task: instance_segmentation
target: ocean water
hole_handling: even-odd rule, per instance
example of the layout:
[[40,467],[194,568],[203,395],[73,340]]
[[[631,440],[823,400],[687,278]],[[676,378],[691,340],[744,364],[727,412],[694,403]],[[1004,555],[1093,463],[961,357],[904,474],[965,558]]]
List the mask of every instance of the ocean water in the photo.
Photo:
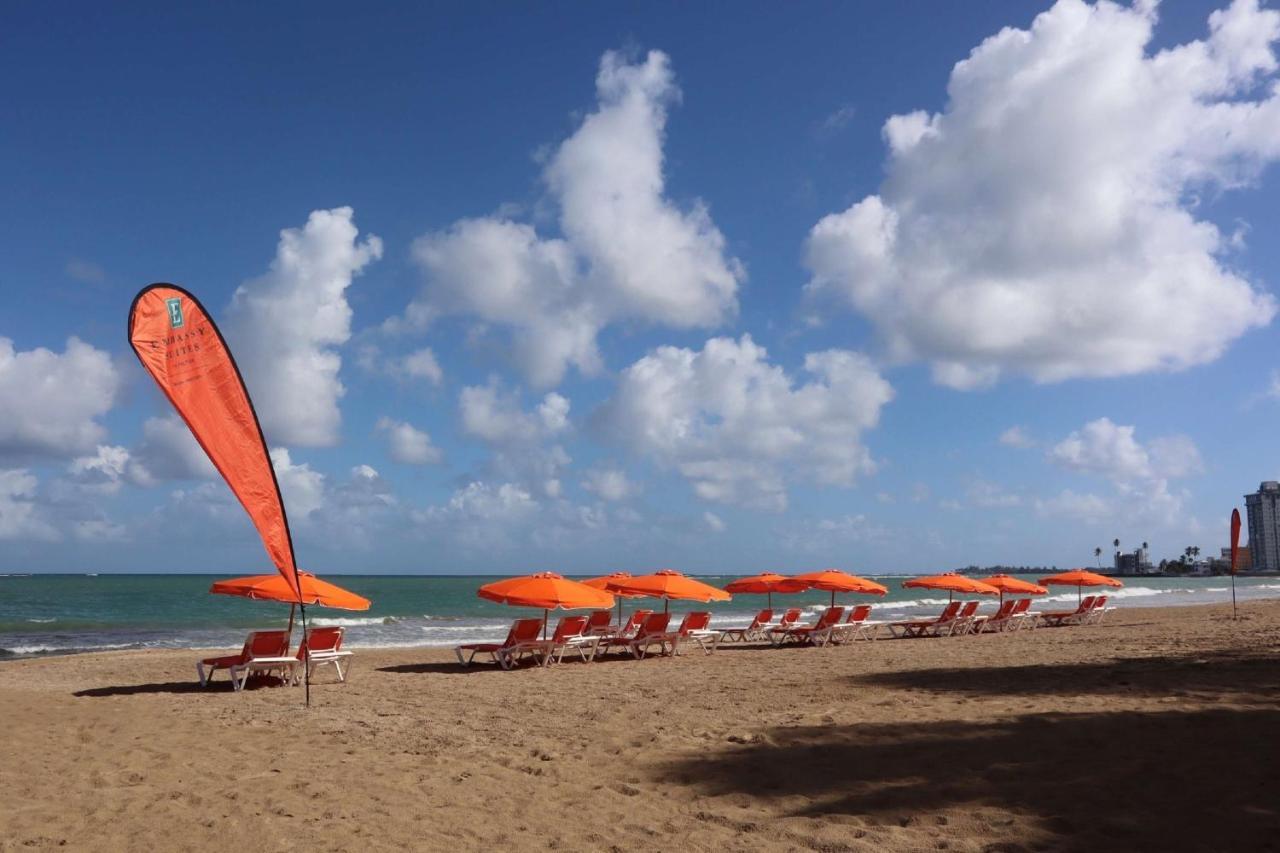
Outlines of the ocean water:
[[[91,650],[138,648],[228,648],[240,646],[248,629],[286,627],[289,606],[207,593],[214,576],[137,574],[67,575],[0,575],[0,659]],[[310,624],[348,626],[346,642],[353,647],[449,646],[459,643],[502,639],[512,619],[541,613],[480,600],[475,589],[496,578],[477,576],[412,576],[330,575],[328,579],[373,601],[371,610],[359,613],[313,608],[308,611]],[[1127,578],[1125,589],[1107,590],[1114,605],[1125,607],[1161,606],[1230,601],[1230,578]],[[837,603],[873,603],[873,618],[896,619],[936,613],[948,601],[945,595],[900,587],[906,575],[872,576],[891,590],[886,597],[837,596]],[[710,605],[671,602],[673,614],[695,609],[711,609],[714,625],[746,624],[767,601],[764,595],[736,595],[732,601]],[[1280,597],[1280,578],[1236,578],[1239,600]],[[812,616],[831,600],[829,593],[773,595],[774,609],[799,606]],[[1048,607],[1074,606],[1077,596],[1075,588],[1057,588],[1037,601]],[[624,611],[656,605],[651,599],[624,600]],[[720,587],[739,575],[703,576],[703,581]]]

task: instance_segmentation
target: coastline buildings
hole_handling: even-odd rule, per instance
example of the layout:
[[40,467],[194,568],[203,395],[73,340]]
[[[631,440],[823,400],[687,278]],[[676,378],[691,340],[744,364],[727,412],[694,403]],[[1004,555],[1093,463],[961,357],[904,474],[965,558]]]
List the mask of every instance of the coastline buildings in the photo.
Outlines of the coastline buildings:
[[1254,570],[1280,571],[1280,482],[1265,481],[1260,484],[1258,492],[1244,496],[1247,508],[1248,546]]
[[1114,556],[1114,574],[1123,575],[1156,574],[1157,570],[1151,565],[1146,548],[1140,548],[1128,553],[1117,551]]

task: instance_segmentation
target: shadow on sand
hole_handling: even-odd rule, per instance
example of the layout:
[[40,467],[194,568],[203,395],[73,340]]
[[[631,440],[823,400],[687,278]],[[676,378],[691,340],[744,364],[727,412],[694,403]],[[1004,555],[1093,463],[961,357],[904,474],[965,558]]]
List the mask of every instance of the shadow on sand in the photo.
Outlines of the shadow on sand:
[[[1092,667],[1028,667],[902,672],[856,677],[850,699],[856,701],[857,682],[949,693],[983,693],[1009,697],[1051,693],[1068,683],[1060,710],[992,719],[769,728],[757,743],[657,765],[658,778],[674,779],[713,795],[742,794],[777,802],[778,809],[797,816],[856,815],[873,822],[907,826],[946,808],[975,813],[988,806],[1034,816],[1045,834],[1025,849],[1114,850],[1280,850],[1280,660],[1250,656],[1227,656],[1227,660],[1156,658]],[[1176,698],[1166,710],[1069,713],[1071,692],[1086,692],[1130,691]],[[1244,707],[1214,707],[1214,693],[1227,694]]]

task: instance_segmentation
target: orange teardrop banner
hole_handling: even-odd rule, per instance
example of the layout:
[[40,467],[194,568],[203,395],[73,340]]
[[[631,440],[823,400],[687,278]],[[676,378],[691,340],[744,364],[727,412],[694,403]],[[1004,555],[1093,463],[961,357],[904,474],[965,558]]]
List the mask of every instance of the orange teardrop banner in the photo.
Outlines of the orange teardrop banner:
[[130,311],[128,329],[130,344],[141,362],[180,415],[251,518],[275,567],[301,599],[292,541],[280,490],[258,419],[238,368],[219,330],[200,302],[186,290],[171,284],[158,283],[144,288],[135,298]]

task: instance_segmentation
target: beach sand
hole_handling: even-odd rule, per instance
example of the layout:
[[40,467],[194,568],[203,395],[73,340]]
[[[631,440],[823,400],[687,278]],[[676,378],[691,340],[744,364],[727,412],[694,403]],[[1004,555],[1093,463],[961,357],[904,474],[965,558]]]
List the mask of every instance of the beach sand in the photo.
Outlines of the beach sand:
[[209,690],[195,684],[193,652],[134,650],[0,663],[0,849],[155,850],[680,850],[1276,850],[1280,839],[1280,602],[1249,602],[1234,623],[1228,606],[1118,610],[1103,625],[962,638],[866,642],[835,648],[723,648],[710,657],[694,651],[673,659],[621,660],[509,672],[456,666],[448,649],[359,650],[350,683],[313,685],[313,708],[304,711],[302,689],[265,687],[234,694],[225,679]]

